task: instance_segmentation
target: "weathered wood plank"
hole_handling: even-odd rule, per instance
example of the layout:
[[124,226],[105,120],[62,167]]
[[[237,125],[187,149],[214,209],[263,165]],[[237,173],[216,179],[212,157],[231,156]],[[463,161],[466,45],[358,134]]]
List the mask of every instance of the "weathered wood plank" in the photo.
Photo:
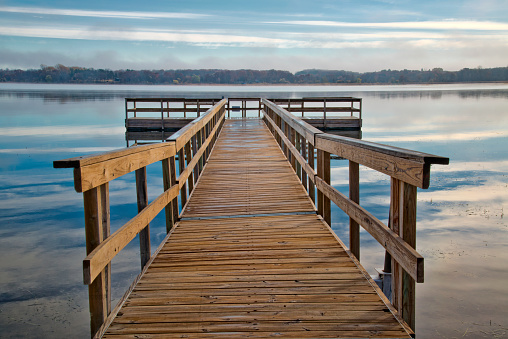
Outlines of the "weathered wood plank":
[[[136,180],[137,202],[138,209],[138,213],[147,207],[148,203],[147,186],[146,167],[144,167],[135,171]],[[149,223],[139,233],[140,248],[141,270],[149,260],[151,255],[150,234]]]
[[[84,205],[86,244],[87,254],[93,253],[104,241],[108,237],[110,232],[109,217],[109,185],[106,183],[98,187],[83,193]],[[89,300],[90,318],[91,334],[94,335],[99,329],[104,322],[111,310],[111,272],[109,262],[97,272],[98,278],[89,285]]]
[[330,134],[321,134],[316,136],[316,148],[320,149],[339,156],[368,167],[421,188],[428,188],[430,177],[430,164],[448,164],[449,159],[428,154],[359,140]]
[[[360,199],[360,193],[359,164],[351,161],[349,161],[349,199],[353,202],[359,205]],[[360,259],[360,233],[359,226],[358,222],[354,219],[350,217],[349,224],[349,247],[351,251],[359,261]]]
[[399,236],[375,217],[360,206],[353,202],[344,195],[329,185],[319,178],[316,178],[316,184],[317,188],[330,198],[333,202],[347,214],[356,221],[376,239],[408,273],[418,281],[423,281],[423,272],[424,262],[423,257],[419,254]]
[[[336,240],[330,229],[316,213],[313,205],[302,184],[263,123],[255,121],[227,121],[178,223],[124,303],[116,318],[108,328],[104,337],[156,336],[165,337],[199,337],[205,334],[209,337],[230,338],[275,336],[293,338],[338,337],[389,337],[409,338],[411,333],[404,328],[394,316],[394,312],[379,295],[340,242]],[[301,153],[286,139],[286,144],[296,150],[295,159]]]
[[176,145],[177,150],[181,149],[185,144],[217,114],[221,113],[224,117],[225,107],[227,104],[227,99],[223,99],[218,103],[208,110],[208,111],[180,130],[167,139],[169,141],[174,141]]
[[158,161],[174,156],[177,152],[173,143],[160,143],[158,147],[152,147],[138,146],[133,148],[138,152],[127,152],[122,150],[115,153],[108,153],[107,156],[97,156],[103,160],[93,159],[94,163],[86,165],[82,165],[80,160],[80,167],[74,168],[74,183],[76,191],[83,192],[108,182],[119,177]]
[[[263,99],[263,103],[265,106],[265,110],[270,110],[274,112],[286,123],[296,130],[300,135],[304,136],[307,141],[314,145],[315,145],[315,139],[316,135],[323,133],[323,132],[314,127],[313,127],[308,124],[303,120],[295,116],[278,106],[269,101],[270,100]],[[264,116],[266,113],[264,111]]]
[[170,202],[177,196],[179,190],[178,185],[174,185],[158,197],[137,215],[100,244],[85,258],[83,262],[84,280],[85,284],[91,284],[97,276],[126,245]]
[[146,145],[130,147],[108,152],[99,153],[83,156],[76,157],[55,161],[53,162],[54,168],[77,168],[111,160],[117,158],[123,157],[142,152],[147,152],[151,150],[159,150],[159,152],[169,152],[165,149],[175,147],[170,143],[158,143],[156,144]]

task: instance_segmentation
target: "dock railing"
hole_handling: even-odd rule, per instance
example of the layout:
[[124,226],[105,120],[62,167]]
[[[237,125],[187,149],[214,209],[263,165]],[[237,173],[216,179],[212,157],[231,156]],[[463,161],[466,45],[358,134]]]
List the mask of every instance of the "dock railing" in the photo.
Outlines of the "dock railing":
[[362,118],[362,98],[346,97],[310,97],[308,98],[273,99],[268,99],[273,103],[296,115],[301,115],[301,117],[305,117],[306,112],[308,117],[317,117],[322,118],[326,121],[327,118],[336,118],[342,116],[346,116],[355,117],[361,120]]
[[[86,244],[87,257],[83,261],[84,283],[89,286],[89,300],[92,337],[100,334],[113,318],[124,300],[120,301],[113,311],[111,307],[111,261],[123,248],[139,234],[140,244],[141,266],[143,270],[154,256],[151,255],[149,224],[164,208],[168,234],[179,217],[178,195],[182,206],[184,206],[199,176],[223,125],[226,111],[227,100],[221,100],[199,117],[173,135],[167,142],[128,148],[96,155],[78,157],[53,162],[55,168],[74,168],[74,185],[77,192],[82,192],[84,201]],[[138,214],[111,235],[110,230],[109,182],[135,170]],[[146,166],[162,161],[164,192],[148,205]],[[178,178],[175,158],[178,154]]]
[[[165,118],[191,118],[198,117],[209,108],[222,99],[215,98],[210,99],[200,98],[196,99],[176,98],[125,98],[125,116],[127,124],[129,118],[155,118],[160,117],[161,121]],[[306,98],[268,99],[273,103],[296,115],[303,117],[324,119],[324,120],[348,116],[362,119],[362,99],[351,97],[310,97]],[[263,105],[260,97],[233,97],[228,99],[227,107],[228,113],[228,118],[235,118],[232,113],[241,112],[237,118],[260,117]],[[248,114],[253,111],[256,114]]]
[[165,117],[182,117],[187,118],[188,113],[192,117],[198,117],[222,99],[210,99],[198,98],[194,99],[180,98],[125,98],[125,107],[126,119],[139,117],[143,117],[147,113],[150,117],[153,117],[155,113],[160,113],[161,119]]
[[[409,326],[414,330],[415,326],[415,281],[419,283],[424,282],[424,259],[416,250],[416,219],[417,187],[426,189],[429,185],[431,164],[448,164],[450,159],[437,156],[345,137],[324,133],[269,100],[263,99],[264,109],[264,120],[307,190],[311,198],[317,206],[318,212],[329,225],[331,225],[331,200],[349,216],[349,246],[351,254],[360,260],[360,225],[382,245],[391,259],[392,285],[392,304]],[[360,188],[359,181],[359,165],[363,165],[390,176],[391,180],[389,227],[369,212],[359,205]],[[330,154],[349,160],[349,198],[330,185]],[[315,193],[317,187],[317,198]]]

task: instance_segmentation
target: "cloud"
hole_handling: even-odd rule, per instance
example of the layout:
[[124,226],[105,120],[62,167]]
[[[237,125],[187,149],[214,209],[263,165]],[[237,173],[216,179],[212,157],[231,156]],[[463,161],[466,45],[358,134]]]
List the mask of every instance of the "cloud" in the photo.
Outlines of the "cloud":
[[184,31],[170,30],[117,30],[78,28],[70,27],[57,28],[53,27],[18,27],[0,26],[0,35],[26,37],[89,40],[143,41],[159,41],[194,44],[200,46],[260,46],[265,47],[298,46],[302,42],[282,39],[253,36],[221,34],[209,34],[205,31],[198,33],[188,33]]
[[116,11],[92,11],[88,10],[66,9],[45,8],[29,7],[0,7],[0,12],[19,13],[33,14],[54,15],[69,16],[92,17],[112,18],[131,19],[157,19],[161,18],[184,19],[198,19],[211,16],[206,14],[186,13],[154,12],[138,12]]
[[408,22],[383,22],[375,23],[347,22],[325,21],[317,21],[291,21],[265,22],[271,24],[284,24],[289,25],[312,26],[340,27],[359,28],[373,28],[396,29],[415,29],[438,30],[464,30],[469,31],[474,30],[485,31],[489,30],[494,31],[508,31],[508,24],[504,23],[488,21],[463,21],[457,20]]

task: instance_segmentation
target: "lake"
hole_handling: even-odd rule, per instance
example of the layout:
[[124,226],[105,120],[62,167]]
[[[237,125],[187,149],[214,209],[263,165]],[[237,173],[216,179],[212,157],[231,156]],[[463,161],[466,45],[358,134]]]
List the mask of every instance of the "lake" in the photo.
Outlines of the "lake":
[[[418,338],[508,338],[508,226],[504,213],[508,200],[508,84],[484,84],[364,86],[157,86],[0,84],[0,295],[0,337],[57,338],[89,338],[88,290],[82,283],[82,260],[86,257],[82,195],[74,192],[72,169],[52,169],[52,161],[71,157],[125,147],[124,97],[206,97],[263,96],[272,97],[353,96],[363,98],[363,139],[434,154],[450,158],[450,166],[432,166],[430,189],[418,191],[417,251],[425,257],[425,283],[416,285],[416,331]],[[389,203],[389,177],[361,167],[361,205],[387,223]],[[134,176],[127,175],[111,183],[111,222],[113,231],[137,213]],[[118,300],[139,272],[138,242],[134,240],[113,262],[113,300]],[[365,231],[361,233],[361,262],[372,275],[383,264],[384,251]],[[332,185],[342,191],[347,191],[347,161],[332,160]],[[148,166],[148,191],[150,200],[162,192],[161,165]],[[332,207],[332,229],[347,242],[347,219],[341,211]],[[162,215],[151,223],[152,250],[156,248],[166,234]]]

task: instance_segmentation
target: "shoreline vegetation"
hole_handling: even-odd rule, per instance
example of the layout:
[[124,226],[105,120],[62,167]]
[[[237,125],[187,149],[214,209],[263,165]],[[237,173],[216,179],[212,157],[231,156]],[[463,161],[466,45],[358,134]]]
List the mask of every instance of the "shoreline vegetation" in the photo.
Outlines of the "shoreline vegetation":
[[373,72],[356,72],[340,70],[331,70],[309,69],[293,73],[281,70],[255,70],[245,69],[235,70],[213,69],[151,70],[121,70],[99,69],[79,67],[69,67],[59,64],[53,66],[41,65],[40,69],[0,69],[0,83],[5,83],[82,84],[120,84],[143,85],[268,85],[339,85],[370,84],[375,85],[390,84],[438,84],[461,83],[494,82],[508,82],[508,67],[488,68],[465,68],[458,71],[446,71],[441,68],[414,70],[385,70]]

